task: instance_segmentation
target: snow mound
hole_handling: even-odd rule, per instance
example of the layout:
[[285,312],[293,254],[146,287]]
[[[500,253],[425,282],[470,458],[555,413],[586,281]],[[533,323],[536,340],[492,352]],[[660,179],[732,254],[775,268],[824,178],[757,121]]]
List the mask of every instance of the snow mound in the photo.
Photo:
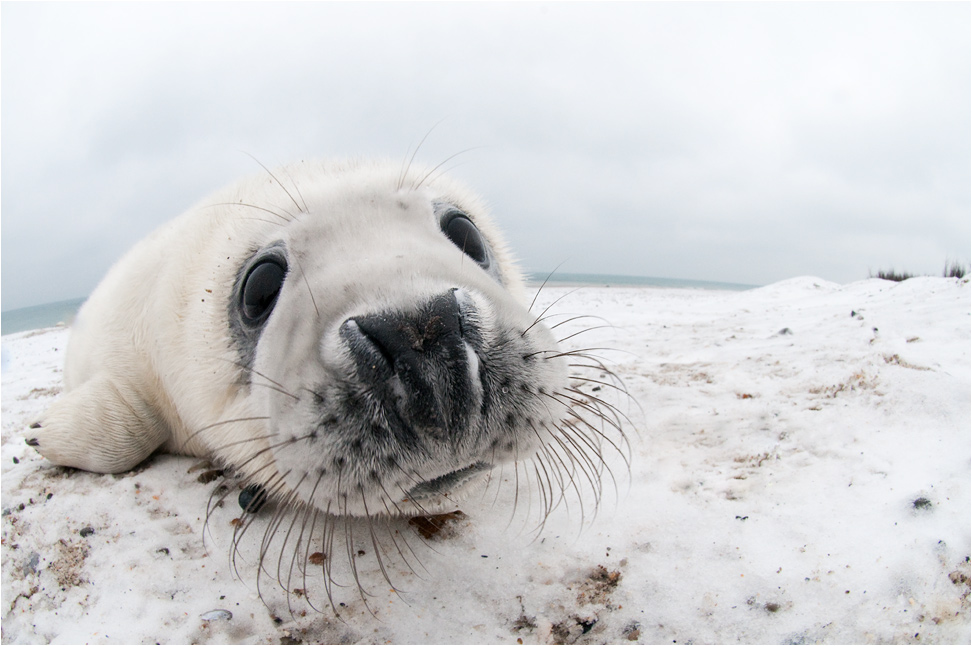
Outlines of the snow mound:
[[[905,642],[970,643],[970,282],[951,279],[869,280],[842,286],[806,276],[743,293],[647,288],[586,288],[569,294],[553,310],[596,314],[615,324],[570,338],[577,347],[617,349],[598,352],[623,379],[636,405],[620,404],[633,420],[631,468],[615,459],[600,508],[573,503],[551,514],[539,535],[533,531],[538,492],[523,489],[516,498],[510,471],[497,473],[487,494],[462,502],[462,512],[442,522],[441,532],[405,522],[333,524],[350,542],[325,545],[298,539],[302,524],[284,519],[274,537],[290,531],[290,548],[260,550],[272,513],[242,541],[234,562],[229,556],[239,507],[233,483],[196,459],[158,455],[132,472],[110,477],[53,467],[22,442],[23,429],[59,395],[66,330],[55,329],[3,337],[2,426],[2,642],[470,643]],[[348,566],[329,585],[315,566],[328,553]],[[571,289],[548,287],[539,295],[538,312]],[[566,337],[582,329],[578,319],[555,329]]]

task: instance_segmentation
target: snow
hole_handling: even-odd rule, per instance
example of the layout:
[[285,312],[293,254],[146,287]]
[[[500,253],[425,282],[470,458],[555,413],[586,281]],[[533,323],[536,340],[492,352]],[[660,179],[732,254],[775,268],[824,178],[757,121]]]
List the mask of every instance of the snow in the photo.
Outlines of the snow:
[[[2,338],[2,639],[4,643],[298,643],[305,642],[490,643],[907,642],[970,643],[970,284],[967,279],[915,278],[898,284],[874,279],[842,286],[813,278],[798,278],[747,292],[647,288],[545,287],[537,304],[563,314],[593,313],[613,324],[569,339],[568,345],[597,348],[623,380],[635,404],[619,400],[632,419],[630,471],[619,456],[608,457],[619,486],[605,473],[605,495],[595,515],[590,502],[560,506],[536,534],[538,493],[525,485],[516,498],[510,469],[497,474],[485,494],[460,503],[465,516],[426,541],[404,520],[376,532],[384,556],[379,566],[367,523],[350,524],[361,597],[342,547],[332,546],[339,587],[332,587],[336,615],[325,596],[319,567],[298,572],[309,553],[324,548],[269,549],[257,587],[257,559],[264,531],[255,525],[244,537],[234,566],[230,559],[237,490],[206,520],[210,496],[225,480],[202,483],[199,459],[160,455],[126,475],[100,475],[53,467],[22,442],[23,429],[58,395],[67,330],[56,328]],[[564,336],[601,322],[587,319],[556,328]]]

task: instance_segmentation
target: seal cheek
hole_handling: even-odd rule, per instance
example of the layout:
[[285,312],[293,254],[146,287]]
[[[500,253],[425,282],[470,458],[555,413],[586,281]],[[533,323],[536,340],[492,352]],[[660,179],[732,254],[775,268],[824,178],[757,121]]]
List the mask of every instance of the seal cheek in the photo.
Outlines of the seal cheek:
[[453,443],[460,441],[481,398],[481,387],[478,382],[478,361],[474,350],[464,337],[463,318],[453,289],[433,298],[414,313],[388,312],[352,317],[341,326],[340,333],[349,348],[357,378],[377,402],[409,431],[422,438]]

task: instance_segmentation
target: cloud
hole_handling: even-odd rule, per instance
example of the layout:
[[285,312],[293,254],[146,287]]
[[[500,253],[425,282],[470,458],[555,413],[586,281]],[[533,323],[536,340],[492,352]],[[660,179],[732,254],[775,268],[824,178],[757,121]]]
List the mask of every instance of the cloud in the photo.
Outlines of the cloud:
[[306,157],[379,155],[400,159],[439,121],[418,157],[432,166],[469,147],[446,165],[486,196],[527,269],[545,271],[566,260],[563,271],[618,273],[764,283],[807,272],[841,282],[865,277],[868,269],[891,264],[917,272],[938,272],[946,256],[969,260],[972,63],[968,4],[681,4],[181,4],[5,5],[2,38],[3,309],[87,294],[114,259],[141,236],[237,176],[259,170],[245,152],[271,165]]

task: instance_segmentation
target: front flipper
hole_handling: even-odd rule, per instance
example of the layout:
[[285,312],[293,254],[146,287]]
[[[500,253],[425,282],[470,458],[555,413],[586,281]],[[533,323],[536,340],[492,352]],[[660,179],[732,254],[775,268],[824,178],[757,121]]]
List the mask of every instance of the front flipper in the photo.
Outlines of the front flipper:
[[25,441],[53,463],[101,473],[117,473],[131,469],[147,457],[169,437],[168,427],[153,408],[132,387],[116,384],[104,374],[86,382],[54,403],[40,419],[31,425]]

